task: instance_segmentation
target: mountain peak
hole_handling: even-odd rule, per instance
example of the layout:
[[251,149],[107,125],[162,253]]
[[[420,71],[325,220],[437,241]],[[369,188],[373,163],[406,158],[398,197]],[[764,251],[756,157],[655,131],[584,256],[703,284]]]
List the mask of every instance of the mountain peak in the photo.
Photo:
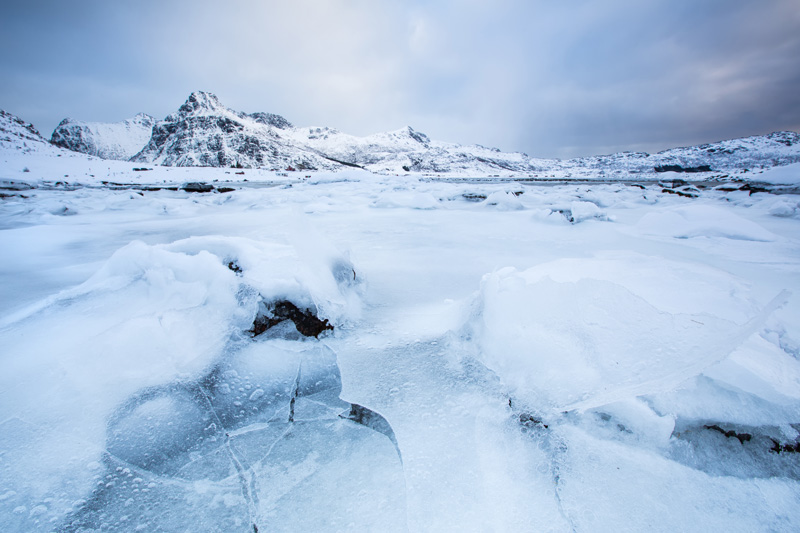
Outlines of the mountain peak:
[[155,118],[150,115],[146,114],[147,113],[140,112],[130,119],[128,120],[134,123],[145,124],[152,126],[155,122]]
[[428,136],[421,132],[415,131],[411,126],[407,126],[400,131],[405,133],[413,139],[421,144],[426,145],[431,141]]
[[226,109],[220,102],[216,95],[209,92],[201,91],[196,91],[191,93],[185,103],[179,108],[179,112],[184,115],[221,110]]

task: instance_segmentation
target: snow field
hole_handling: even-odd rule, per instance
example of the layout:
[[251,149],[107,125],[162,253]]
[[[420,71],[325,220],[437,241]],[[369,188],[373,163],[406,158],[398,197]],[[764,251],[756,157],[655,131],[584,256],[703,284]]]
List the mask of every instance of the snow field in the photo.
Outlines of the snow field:
[[[574,185],[423,181],[352,173],[282,181],[263,188],[240,182],[233,193],[197,195],[181,191],[33,190],[0,203],[0,243],[11,257],[0,266],[0,342],[4,348],[0,393],[0,522],[6,530],[186,530],[186,516],[195,517],[194,529],[277,530],[307,529],[445,531],[794,530],[800,522],[797,454],[770,452],[771,440],[794,443],[800,421],[800,340],[798,196],[707,190],[694,199],[662,193],[660,186]],[[280,338],[251,339],[247,334],[262,298],[292,300],[336,325],[319,339]],[[371,426],[347,418],[352,403],[382,416]],[[166,170],[156,169],[147,179],[166,179]],[[295,422],[288,420],[294,394]]]

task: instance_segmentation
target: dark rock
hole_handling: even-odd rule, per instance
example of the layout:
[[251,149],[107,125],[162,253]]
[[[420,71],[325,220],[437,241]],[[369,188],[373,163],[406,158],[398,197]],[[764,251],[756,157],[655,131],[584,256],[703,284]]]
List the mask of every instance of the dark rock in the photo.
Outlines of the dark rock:
[[713,171],[709,165],[700,165],[693,167],[683,167],[679,165],[662,165],[654,167],[654,171],[658,173],[671,172],[691,173],[708,172]]
[[214,190],[214,186],[212,185],[200,182],[192,182],[182,185],[181,189],[187,192],[196,193],[205,193],[210,192]]
[[770,449],[771,452],[780,454],[781,453],[800,453],[800,442],[788,443],[782,444],[775,440],[776,439],[771,439],[773,445]]
[[728,438],[736,438],[742,444],[751,440],[752,439],[752,435],[748,433],[738,433],[732,430],[725,430],[718,425],[717,424],[703,426],[707,429],[719,432]]
[[662,189],[662,193],[672,194],[684,197],[691,198],[697,198],[696,194],[689,193],[677,190],[669,189],[664,188],[666,189]]
[[461,196],[468,201],[477,202],[486,200],[487,196],[483,194],[473,193],[465,193]]
[[216,190],[220,193],[228,193],[232,192],[236,190],[235,188],[225,187],[220,187]]
[[743,191],[748,191],[750,195],[757,193],[762,193],[766,192],[766,193],[770,192],[768,189],[747,183],[741,186],[740,186],[738,190]]
[[252,328],[249,332],[255,337],[286,320],[291,320],[294,324],[298,332],[307,337],[317,337],[325,331],[334,329],[334,326],[329,323],[327,319],[321,320],[308,309],[301,311],[296,305],[289,301],[285,300],[281,300],[267,306],[265,313],[260,313],[256,316]]
[[276,114],[259,112],[246,115],[259,123],[271,126],[280,129],[288,129],[294,127],[288,120],[281,116]]

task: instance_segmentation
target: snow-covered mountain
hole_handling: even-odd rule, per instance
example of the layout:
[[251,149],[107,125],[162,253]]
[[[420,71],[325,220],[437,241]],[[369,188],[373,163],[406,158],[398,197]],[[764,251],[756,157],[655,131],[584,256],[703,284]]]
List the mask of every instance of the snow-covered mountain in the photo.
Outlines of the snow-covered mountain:
[[333,170],[342,166],[307,147],[295,143],[292,136],[285,133],[293,129],[291,124],[284,118],[278,115],[263,113],[248,114],[234,111],[221,104],[215,95],[204,92],[196,92],[191,94],[184,105],[154,126],[150,140],[139,153],[132,157],[133,161],[158,164],[167,166],[264,167],[282,170],[287,167],[312,170]]
[[391,132],[361,137],[353,136],[328,127],[293,127],[289,121],[279,115],[264,113],[245,114],[225,107],[214,94],[195,91],[180,109],[155,125],[151,139],[133,161],[174,166],[240,166],[282,169],[289,167],[301,170],[334,170],[357,166],[376,172],[434,172],[464,174],[489,174],[501,171],[528,172],[531,168],[526,154],[506,153],[476,145],[468,146],[432,141],[424,134],[407,127]]
[[477,145],[462,145],[430,140],[428,136],[409,127],[399,130],[362,137],[356,137],[328,128],[298,128],[291,131],[297,142],[306,145],[337,160],[363,167],[375,172],[401,173],[406,172],[422,172],[464,174],[491,174],[499,172],[530,172],[529,157],[521,153],[507,153]]
[[672,149],[655,154],[629,152],[564,160],[535,158],[516,152],[506,152],[477,145],[463,145],[436,141],[410,127],[391,132],[358,137],[327,127],[294,127],[283,117],[263,113],[247,114],[228,109],[211,93],[195,92],[178,111],[156,125],[150,143],[135,157],[135,161],[172,165],[229,166],[235,164],[258,167],[336,170],[345,166],[358,166],[377,173],[398,173],[413,172],[470,175],[520,174],[541,177],[567,177],[576,175],[615,178],[631,174],[657,174],[657,170],[702,170],[707,167],[716,172],[730,172],[800,162],[800,135],[792,132],[781,132],[690,147]]
[[57,126],[52,135],[51,142],[58,146],[75,151],[108,159],[127,160],[139,152],[150,139],[155,119],[147,114],[139,113],[135,117],[116,123],[102,123],[77,121],[67,117]]
[[291,169],[336,171],[355,166],[377,173],[424,173],[469,176],[510,176],[545,178],[632,179],[657,176],[662,171],[692,172],[721,175],[800,162],[800,135],[793,132],[780,132],[695,146],[675,148],[654,154],[627,152],[562,160],[531,157],[520,152],[506,152],[478,145],[463,145],[432,140],[428,136],[409,127],[359,138],[328,127],[296,127],[282,116],[269,113],[244,113],[227,108],[211,92],[193,92],[178,110],[154,125],[145,114],[118,124],[92,124],[65,120],[53,134],[53,142],[60,146],[106,158],[169,166],[240,167],[273,170]]
[[660,171],[701,172],[706,168],[713,172],[733,172],[746,170],[765,169],[800,162],[800,134],[793,132],[784,131],[769,134],[729,140],[695,146],[675,148],[652,154],[640,152],[628,152],[563,160],[530,159],[531,163],[537,171],[544,173],[557,172],[564,174],[593,174],[612,178],[624,174],[656,174]]

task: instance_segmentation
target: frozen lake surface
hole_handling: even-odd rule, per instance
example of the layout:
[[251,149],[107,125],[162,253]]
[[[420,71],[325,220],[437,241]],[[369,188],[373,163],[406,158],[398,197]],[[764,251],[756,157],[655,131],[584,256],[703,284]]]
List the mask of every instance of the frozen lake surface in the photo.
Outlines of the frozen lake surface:
[[[261,179],[223,174],[224,169],[153,169],[137,182],[86,186],[38,182],[31,188],[7,185],[0,206],[0,369],[0,529],[9,531],[796,531],[800,526],[800,243],[800,170],[794,165],[777,170],[772,192],[735,183],[551,183],[379,176],[361,172]],[[182,181],[213,181],[234,191],[199,194],[175,189]]]

